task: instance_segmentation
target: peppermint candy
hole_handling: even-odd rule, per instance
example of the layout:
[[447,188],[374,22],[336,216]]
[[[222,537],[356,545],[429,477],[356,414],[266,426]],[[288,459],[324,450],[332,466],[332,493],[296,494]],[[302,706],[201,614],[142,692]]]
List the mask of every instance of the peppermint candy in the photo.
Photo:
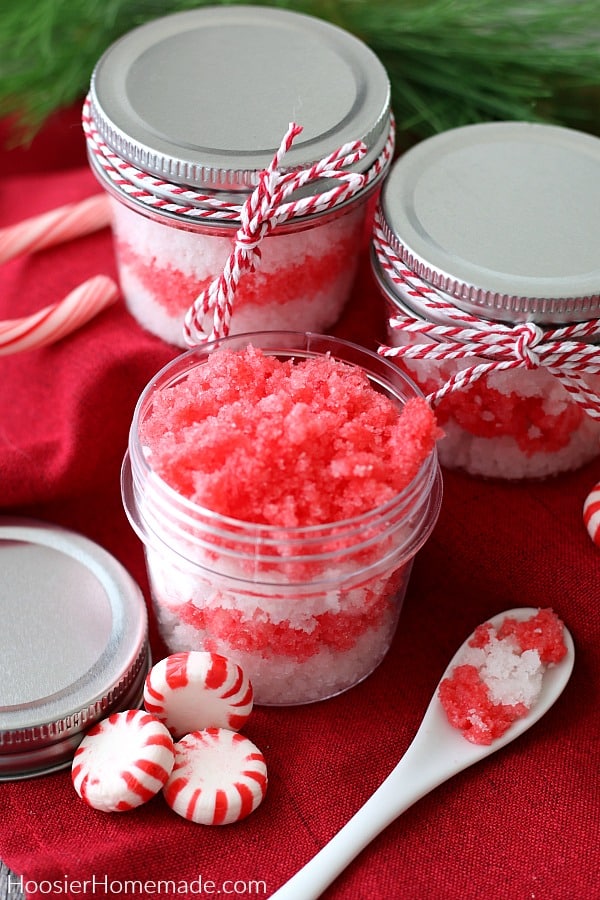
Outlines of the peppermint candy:
[[[162,791],[167,804],[180,816],[200,824],[228,824],[245,818],[263,801],[267,786],[267,769],[263,754],[252,742],[237,731],[247,720],[253,708],[252,686],[241,667],[226,657],[209,652],[189,651],[170,655],[152,667],[146,679],[144,697],[146,709],[115,713],[97,724],[87,733],[75,754],[72,766],[72,783],[78,795],[92,808],[107,812],[121,812],[140,806]],[[175,745],[172,737],[182,737]]]
[[201,651],[173,653],[155,665],[147,676],[144,689],[144,704],[146,709],[164,723],[174,737],[179,738],[189,733],[209,728],[224,728],[234,731],[240,730],[248,719],[253,707],[253,691],[251,683],[239,665],[219,654]]
[[249,739],[236,732],[220,728],[210,728],[186,735],[181,741],[175,744],[175,762],[170,776],[163,790],[163,794],[168,805],[180,816],[195,823],[209,825],[225,825],[244,819],[257,808],[264,798],[267,790],[267,769],[263,754]]
[[92,808],[107,812],[124,812],[139,806],[154,797],[163,787],[167,781],[175,760],[173,741],[166,727],[154,717],[141,710],[130,710],[123,712],[115,713],[98,723],[88,731],[75,753],[72,768],[72,781],[77,794]]
[[584,501],[583,510],[583,518],[584,524],[592,541],[595,545],[600,547],[600,482],[597,482],[592,489]]

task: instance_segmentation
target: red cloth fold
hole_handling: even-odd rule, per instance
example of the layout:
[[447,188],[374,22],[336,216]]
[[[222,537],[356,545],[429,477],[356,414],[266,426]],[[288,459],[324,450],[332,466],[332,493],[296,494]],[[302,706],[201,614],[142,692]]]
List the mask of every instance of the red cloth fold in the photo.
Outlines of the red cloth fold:
[[[108,815],[90,810],[75,796],[68,771],[0,786],[0,857],[24,880],[29,896],[269,896],[336,832],[388,774],[410,742],[445,665],[466,635],[489,616],[518,605],[552,606],[571,628],[578,649],[574,674],[564,694],[544,719],[517,741],[446,783],[414,806],[372,843],[325,894],[333,900],[521,898],[525,900],[587,900],[600,896],[598,826],[600,627],[600,556],[583,527],[581,511],[586,494],[600,477],[600,460],[578,472],[541,483],[510,484],[481,481],[446,471],[442,514],[432,537],[417,557],[396,639],[387,658],[375,673],[352,691],[325,703],[290,709],[256,709],[244,731],[264,752],[269,768],[270,787],[263,805],[243,823],[210,829],[180,820],[159,798],[131,813]],[[152,375],[180,351],[143,331],[119,301],[82,329],[53,346],[0,359],[0,501],[2,514],[32,516],[79,531],[101,544],[123,562],[148,595],[142,548],[127,522],[120,502],[119,471],[135,401]],[[95,234],[0,267],[0,319],[25,315],[59,298],[78,283],[99,272],[117,277],[109,231]],[[15,154],[5,157],[13,173],[0,184],[0,227],[99,190],[85,163],[79,132],[68,127],[62,135],[70,167],[48,171],[41,140],[19,165]],[[366,249],[351,303],[336,332],[374,349],[384,336],[384,310],[369,273]],[[163,652],[153,626],[152,641],[155,658]]]

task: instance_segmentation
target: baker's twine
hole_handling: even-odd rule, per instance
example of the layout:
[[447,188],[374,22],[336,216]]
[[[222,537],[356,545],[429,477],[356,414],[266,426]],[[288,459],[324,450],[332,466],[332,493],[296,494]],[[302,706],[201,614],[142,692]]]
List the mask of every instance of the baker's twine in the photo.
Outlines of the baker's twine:
[[489,373],[520,368],[531,369],[543,368],[557,378],[572,398],[592,419],[600,419],[600,397],[586,384],[585,377],[600,374],[600,348],[587,342],[600,339],[600,319],[544,330],[531,321],[512,326],[481,319],[456,308],[446,294],[419,278],[398,256],[388,241],[382,228],[381,215],[378,210],[375,219],[373,245],[379,265],[393,283],[401,286],[408,296],[418,297],[423,307],[437,315],[441,314],[457,324],[438,324],[398,314],[389,318],[390,328],[401,333],[420,335],[431,338],[431,342],[423,342],[396,347],[382,345],[377,352],[386,357],[399,357],[414,360],[468,360],[474,356],[488,360],[464,368],[454,374],[438,389],[426,397],[433,406],[451,392],[472,384]]
[[[261,258],[260,243],[275,227],[290,219],[322,213],[347,201],[377,179],[393,155],[395,132],[392,120],[384,149],[366,173],[342,171],[363,158],[368,148],[360,141],[348,142],[320,161],[305,169],[285,172],[281,170],[282,161],[303,128],[292,122],[269,166],[259,174],[257,186],[244,203],[239,205],[228,199],[176,185],[141,170],[122,159],[107,146],[95,127],[89,96],[84,105],[82,120],[89,151],[106,176],[120,192],[149,207],[189,218],[220,222],[240,221],[232,251],[221,273],[194,300],[184,319],[184,338],[189,347],[225,336],[229,333],[235,292],[242,277],[258,267]],[[301,188],[320,179],[334,181],[336,185],[320,193],[290,200],[290,196]],[[212,331],[207,333],[203,321],[212,310]]]
[[[329,209],[347,200],[364,189],[372,178],[373,167],[368,173],[344,172],[344,168],[357,162],[365,155],[367,147],[360,141],[347,143],[309,168],[295,172],[281,172],[280,167],[283,159],[302,129],[298,124],[291,123],[270,165],[260,173],[258,184],[240,211],[240,226],[235,235],[234,245],[222,271],[195,300],[184,319],[184,338],[189,346],[226,336],[229,332],[235,293],[244,274],[254,271],[260,263],[261,255],[260,243],[274,228],[293,217]],[[318,195],[286,202],[288,197],[306,184],[325,178],[335,181],[334,187]],[[207,335],[203,324],[204,318],[213,310],[212,331]]]

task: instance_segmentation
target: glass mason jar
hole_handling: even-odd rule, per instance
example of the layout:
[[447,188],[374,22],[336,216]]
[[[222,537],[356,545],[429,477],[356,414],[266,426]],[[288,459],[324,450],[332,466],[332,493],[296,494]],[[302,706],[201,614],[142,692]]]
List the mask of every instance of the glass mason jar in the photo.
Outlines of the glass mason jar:
[[595,238],[600,232],[600,139],[562,127],[507,122],[467,126],[442,133],[416,146],[395,163],[382,190],[373,233],[372,258],[374,275],[389,306],[388,348],[382,350],[410,375],[432,402],[444,436],[437,448],[444,467],[461,469],[473,475],[506,479],[539,478],[578,468],[600,454],[600,322],[600,263]]
[[[294,117],[301,128],[278,167],[284,173],[305,171],[350,142],[362,141],[364,155],[342,169],[354,175],[355,187],[337,191],[343,182],[315,175],[284,201],[295,205],[292,217],[278,221],[261,242],[259,267],[244,274],[236,294],[231,334],[265,329],[326,330],[337,321],[350,294],[369,211],[372,215],[377,189],[388,168],[393,146],[389,77],[379,60],[363,42],[341,29],[319,19],[286,10],[233,5],[203,8],[164,17],[133,30],[107,49],[95,67],[83,117],[91,169],[111,198],[114,240],[121,286],[128,309],[143,327],[176,345],[185,346],[183,319],[195,300],[224,269],[242,221],[242,208],[273,159]],[[210,335],[208,317],[201,326]]]
[[341,521],[303,527],[267,526],[221,515],[186,498],[152,470],[152,457],[143,431],[161,392],[182,384],[221,347],[239,352],[250,345],[277,359],[295,361],[329,355],[367,373],[369,387],[389,398],[399,410],[420,391],[393,364],[356,345],[331,337],[309,334],[271,332],[233,336],[184,353],[158,373],[142,393],[133,418],[122,476],[123,501],[130,522],[144,544],[151,591],[160,632],[169,651],[200,649],[221,653],[240,663],[252,681],[258,705],[295,705],[321,700],[346,690],[369,675],[386,655],[395,632],[414,557],[434,528],[441,500],[441,481],[435,448],[426,455],[418,471],[405,489],[374,509]]

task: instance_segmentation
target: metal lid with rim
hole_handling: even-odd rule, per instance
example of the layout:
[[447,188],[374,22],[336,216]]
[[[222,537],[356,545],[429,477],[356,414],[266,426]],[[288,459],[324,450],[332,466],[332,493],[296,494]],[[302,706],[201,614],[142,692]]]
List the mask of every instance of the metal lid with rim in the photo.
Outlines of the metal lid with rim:
[[448,295],[456,307],[471,314],[507,321],[531,320],[540,323],[582,321],[600,316],[600,138],[558,126],[516,122],[501,122],[466,126],[441,133],[415,146],[393,165],[380,195],[384,234],[393,251],[413,273]]
[[92,78],[90,97],[95,126],[106,144],[125,160],[154,175],[188,186],[206,189],[248,190],[256,185],[258,173],[268,165],[293,119],[304,128],[285,158],[289,169],[305,168],[349,141],[363,140],[369,152],[354,168],[366,172],[384,148],[390,127],[390,85],[384,66],[366,45],[346,31],[320,19],[282,9],[237,5],[209,7],[170,15],[138,27],[114,43],[97,62]]
[[1,602],[0,657],[2,664],[0,687],[0,782],[45,774],[68,766],[84,732],[99,720],[116,711],[138,707],[142,700],[144,680],[150,663],[147,634],[147,613],[141,590],[117,560],[90,540],[67,530],[26,519],[0,519]]

